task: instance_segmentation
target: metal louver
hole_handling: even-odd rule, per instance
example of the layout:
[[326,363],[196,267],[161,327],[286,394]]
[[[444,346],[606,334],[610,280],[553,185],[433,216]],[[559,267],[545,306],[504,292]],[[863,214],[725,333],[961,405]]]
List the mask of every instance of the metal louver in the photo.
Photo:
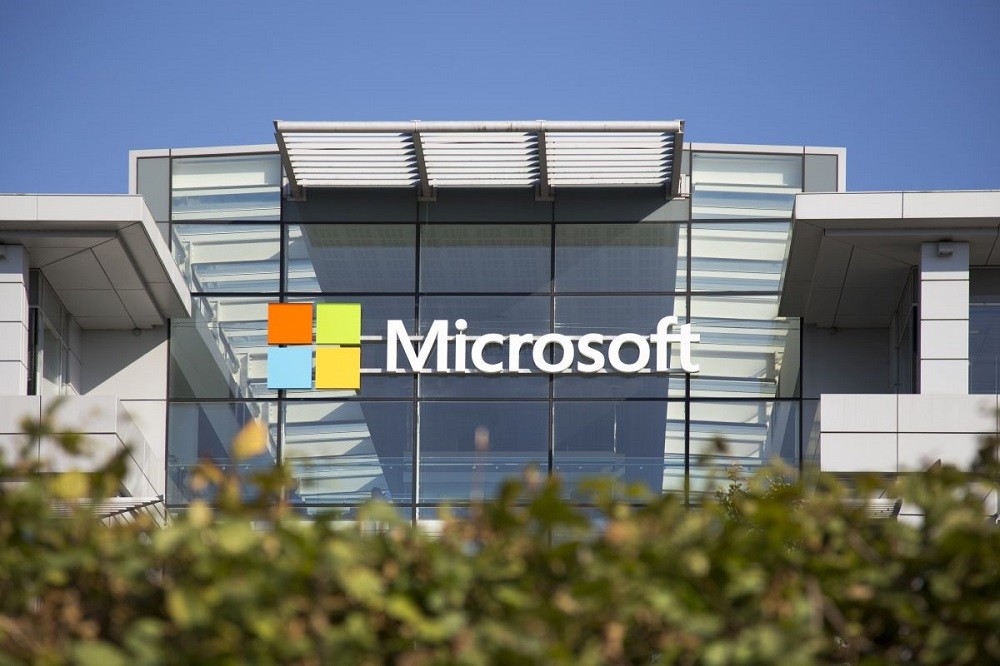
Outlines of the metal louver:
[[682,143],[683,121],[620,122],[557,122],[537,121],[515,122],[305,122],[275,121],[276,137],[291,189],[355,187],[417,188],[422,196],[430,196],[435,188],[537,187],[541,195],[550,196],[553,188],[634,186],[641,187],[665,187],[669,196],[677,194],[674,166],[677,147]]

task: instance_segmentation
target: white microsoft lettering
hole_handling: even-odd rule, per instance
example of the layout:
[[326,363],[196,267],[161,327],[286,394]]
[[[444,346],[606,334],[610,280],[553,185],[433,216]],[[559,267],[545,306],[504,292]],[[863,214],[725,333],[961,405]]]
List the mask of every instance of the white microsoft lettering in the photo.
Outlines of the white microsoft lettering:
[[595,373],[600,371],[604,367],[605,359],[603,353],[594,346],[599,345],[603,342],[603,336],[599,334],[592,333],[581,336],[579,343],[580,355],[590,360],[590,363],[577,363],[577,370],[583,373]]
[[[574,347],[572,341],[565,335],[551,333],[540,336],[532,348],[532,357],[535,364],[543,373],[557,373],[562,372],[570,367],[574,360]],[[560,361],[551,363],[545,358],[545,348],[550,345],[557,345],[562,348]]]
[[497,334],[485,334],[480,336],[474,341],[471,354],[473,366],[481,372],[492,374],[496,374],[504,372],[504,368],[503,363],[499,362],[495,363],[490,363],[485,360],[483,356],[483,352],[486,346],[490,344],[503,345],[504,341],[504,336]]
[[387,370],[392,371],[402,371],[398,368],[397,359],[397,348],[401,345],[411,368],[417,372],[423,371],[432,349],[436,348],[436,369],[440,372],[447,372],[447,349],[445,345],[439,345],[439,340],[447,337],[448,322],[444,320],[434,320],[421,344],[419,355],[414,348],[413,343],[401,320],[389,320],[387,324]]
[[[595,332],[583,335],[575,342],[568,336],[552,332],[537,337],[531,334],[514,334],[507,336],[491,333],[475,336],[470,350],[471,364],[476,371],[487,374],[520,373],[530,371],[521,367],[521,349],[530,344],[534,364],[542,373],[563,373],[574,367],[577,372],[589,374],[604,372],[606,361],[618,373],[635,373],[646,370],[652,354],[655,361],[654,372],[669,372],[670,343],[677,343],[681,370],[687,373],[699,373],[699,365],[692,361],[692,344],[700,341],[700,335],[692,333],[690,324],[679,325],[677,316],[666,316],[659,320],[654,333],[647,336],[633,333],[626,333],[608,338]],[[448,365],[448,320],[434,320],[417,348],[401,320],[387,321],[387,370],[391,372],[426,372],[432,349],[435,353],[434,373],[468,372],[466,358],[468,321],[459,318],[454,324],[455,362],[453,371]],[[488,346],[508,344],[507,366],[501,361],[489,362],[483,354]],[[633,361],[622,359],[622,348],[628,344],[638,351]],[[402,349],[411,370],[398,367],[398,347]],[[601,346],[608,341],[606,358]],[[576,361],[577,353],[584,360]]]

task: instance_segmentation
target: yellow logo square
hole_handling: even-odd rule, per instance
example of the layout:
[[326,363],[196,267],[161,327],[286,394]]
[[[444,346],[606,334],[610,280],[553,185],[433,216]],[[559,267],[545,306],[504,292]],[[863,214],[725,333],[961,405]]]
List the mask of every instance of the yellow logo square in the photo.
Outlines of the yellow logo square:
[[315,388],[320,389],[360,389],[361,347],[316,347],[316,365]]

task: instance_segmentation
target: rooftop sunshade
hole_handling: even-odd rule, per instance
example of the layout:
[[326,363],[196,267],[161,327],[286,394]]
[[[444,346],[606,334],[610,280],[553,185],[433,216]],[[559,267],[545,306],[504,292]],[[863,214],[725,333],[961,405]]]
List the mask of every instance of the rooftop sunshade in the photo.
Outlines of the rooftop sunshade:
[[553,188],[635,186],[665,187],[670,196],[677,194],[677,179],[673,178],[676,148],[682,144],[683,121],[611,122],[526,121],[522,122],[309,122],[275,121],[276,137],[292,191],[310,188],[362,187],[417,188],[422,196],[430,196],[434,188],[537,187],[541,196],[550,196]]

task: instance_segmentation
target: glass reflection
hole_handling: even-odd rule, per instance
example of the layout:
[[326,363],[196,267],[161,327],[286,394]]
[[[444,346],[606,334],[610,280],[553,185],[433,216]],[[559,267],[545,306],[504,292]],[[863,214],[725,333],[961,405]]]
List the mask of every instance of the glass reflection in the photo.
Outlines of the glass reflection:
[[556,225],[556,292],[604,292],[683,291],[686,286],[685,267],[678,261],[686,252],[686,240],[682,237],[684,225],[639,223],[625,224]]
[[414,292],[416,270],[415,225],[337,225],[310,224],[288,226],[287,267],[289,292]]
[[307,504],[357,504],[376,496],[387,502],[408,504],[412,497],[412,451],[413,433],[412,404],[408,402],[350,402],[304,401],[286,403],[285,408],[283,459],[290,464],[296,482],[292,500]]
[[[499,482],[533,463],[546,470],[551,444],[555,471],[567,478],[567,491],[575,499],[578,480],[592,474],[609,474],[623,483],[639,482],[658,492],[684,491],[685,426],[690,426],[694,498],[711,491],[731,463],[752,467],[772,457],[796,461],[800,402],[778,400],[799,396],[800,333],[798,320],[779,318],[777,307],[794,193],[801,189],[802,156],[701,153],[692,156],[694,222],[687,223],[509,224],[289,224],[283,249],[279,225],[221,222],[278,218],[278,166],[274,156],[245,156],[234,159],[180,158],[174,160],[174,220],[219,220],[172,225],[173,249],[193,291],[249,294],[195,297],[193,318],[171,322],[169,397],[193,402],[171,405],[171,498],[186,502],[179,481],[201,455],[225,461],[229,431],[259,409],[267,411],[272,450],[282,451],[299,481],[293,497],[307,512],[333,506],[350,511],[378,488],[407,516],[418,496],[428,517],[437,501],[461,501],[493,494]],[[468,321],[469,346],[481,334],[650,334],[661,318],[673,315],[690,322],[702,341],[692,346],[698,374],[618,374],[608,365],[605,374],[502,375],[386,373],[386,321],[399,318],[413,335],[425,335],[432,320]],[[274,426],[276,392],[266,390],[266,304],[276,300],[362,303],[362,387],[360,391],[283,391],[283,431]],[[993,340],[991,312],[972,316],[970,332],[988,331],[970,341],[972,390],[995,391],[999,353],[981,340]],[[508,363],[509,347],[489,344],[485,361]],[[530,346],[520,352],[520,367],[534,369]],[[717,435],[731,443],[726,453],[712,448]],[[679,368],[679,349],[670,345],[671,368]],[[626,364],[637,351],[627,344],[620,355]],[[285,270],[286,291],[279,296],[279,270]],[[200,399],[224,399],[233,403],[197,405]],[[192,452],[184,446],[204,441],[204,451]],[[477,429],[489,435],[477,446]],[[414,448],[421,455],[414,475]]]
[[777,295],[761,295],[757,296],[692,296],[692,329],[702,337],[695,347],[694,360],[700,365],[700,372],[691,376],[691,394],[695,397],[791,397],[799,395],[800,374],[799,369],[800,348],[799,319],[777,318]]
[[785,257],[789,239],[790,223],[782,221],[772,222],[743,222],[739,223],[723,222],[692,222],[691,241],[691,261],[692,265],[691,286],[692,291],[725,291],[746,292],[765,291],[778,292],[785,266]]
[[554,408],[554,470],[564,478],[568,493],[574,494],[580,481],[596,475],[613,477],[623,485],[638,483],[654,493],[683,491],[685,410],[684,404],[658,401],[601,401],[597,402],[556,402]]
[[546,225],[506,225],[427,225],[421,228],[421,290],[425,292],[502,292],[548,293],[550,280],[550,227]]
[[[471,358],[472,339],[466,345],[465,364],[469,374],[452,373],[448,374],[420,374],[419,379],[419,394],[423,398],[547,398],[549,381],[547,376],[537,370],[533,360],[531,345],[522,346],[515,359],[519,373],[513,374],[483,374],[474,367]],[[509,371],[512,367],[509,344],[485,346],[482,351],[482,359],[488,364],[500,364]]]
[[[228,403],[215,402],[211,403],[172,403],[168,409],[167,503],[187,502],[198,497],[211,499],[211,489],[203,492],[193,490],[190,485],[192,473],[201,460],[213,463],[225,471],[234,472],[241,476],[272,467],[276,462],[278,449],[277,408],[275,402],[236,402]],[[254,421],[260,422],[267,434],[265,451],[250,459],[234,459],[231,453],[233,439],[244,427]],[[246,492],[253,492],[251,487]]]
[[420,298],[420,332],[425,335],[433,320],[449,320],[449,334],[454,334],[453,322],[462,317],[468,322],[467,335],[490,333],[505,335],[516,333],[531,333],[540,334],[550,332],[550,302],[548,297],[530,296],[429,296]]
[[692,154],[692,219],[751,218],[790,218],[795,195],[802,190],[802,155],[780,155],[701,153]]
[[694,499],[728,483],[727,470],[735,465],[748,473],[770,460],[779,459],[793,467],[797,466],[799,447],[799,402],[740,401],[723,402],[695,401],[690,404],[691,491]]
[[171,247],[175,260],[182,271],[192,292],[276,292],[279,288],[279,263],[280,231],[277,225],[255,224],[172,224],[171,229],[173,236]]
[[555,331],[566,335],[583,335],[589,333],[599,333],[612,336],[627,333],[648,334],[654,332],[657,322],[665,316],[676,315],[683,317],[684,295],[677,296],[564,296],[555,298]]
[[[682,372],[667,375],[649,374],[619,375],[610,373],[593,375],[569,374],[557,376],[554,380],[554,394],[556,398],[589,398],[598,399],[621,398],[650,398],[685,397],[685,377]],[[672,354],[673,367],[679,366],[676,354]]]
[[275,396],[275,392],[267,389],[266,383],[267,329],[267,303],[275,300],[262,298],[194,297],[192,301],[192,319],[171,319],[169,396],[174,399],[200,399],[204,398],[247,399]]
[[423,502],[445,500],[464,500],[492,496],[504,479],[522,474],[530,464],[544,471],[547,467],[549,409],[547,401],[534,402],[424,402],[420,404],[419,431],[420,445],[419,468],[419,500]]
[[269,155],[219,156],[174,158],[172,162],[172,217],[173,221],[198,220],[279,220],[281,169],[278,154]]

